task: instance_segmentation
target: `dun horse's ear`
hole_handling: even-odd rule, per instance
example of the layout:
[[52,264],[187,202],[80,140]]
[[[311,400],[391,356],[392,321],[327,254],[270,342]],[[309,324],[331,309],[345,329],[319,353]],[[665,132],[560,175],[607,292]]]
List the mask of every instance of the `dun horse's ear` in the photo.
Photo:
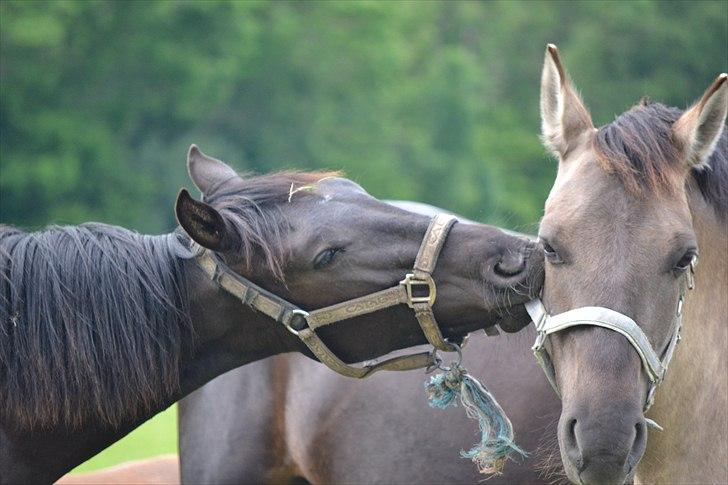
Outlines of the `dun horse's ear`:
[[723,131],[728,110],[728,74],[724,73],[717,77],[698,102],[685,112],[675,123],[673,127],[673,132],[676,140],[684,152],[688,165],[693,165],[705,163],[714,151]]
[[220,185],[230,179],[239,176],[233,169],[223,162],[212,157],[205,155],[196,145],[192,144],[188,151],[187,162],[188,172],[192,181],[199,190],[204,194],[210,194],[214,188]]
[[542,125],[542,139],[546,147],[556,155],[563,159],[570,149],[574,147],[581,135],[588,130],[594,130],[590,114],[573,86],[567,73],[563,66],[556,45],[548,44],[546,50],[541,80],[540,108]]
[[192,198],[186,189],[181,189],[176,202],[175,211],[178,222],[191,238],[203,247],[220,252],[232,249],[232,236],[223,216],[213,207],[203,202],[198,201]]

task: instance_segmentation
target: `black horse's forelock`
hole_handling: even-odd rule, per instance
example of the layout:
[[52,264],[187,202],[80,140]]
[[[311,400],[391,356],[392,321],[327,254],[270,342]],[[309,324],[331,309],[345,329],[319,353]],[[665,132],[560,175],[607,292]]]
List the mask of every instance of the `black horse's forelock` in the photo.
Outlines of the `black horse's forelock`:
[[284,241],[285,228],[280,209],[283,204],[291,202],[314,192],[315,184],[326,178],[341,177],[341,172],[310,172],[284,171],[271,174],[255,176],[242,175],[233,179],[229,179],[205,196],[205,200],[220,212],[230,224],[235,233],[238,246],[231,251],[236,254],[248,271],[252,270],[252,264],[263,265],[273,276],[282,281],[284,277],[283,272],[288,256]]
[[179,390],[179,365],[184,334],[192,331],[187,309],[186,287],[181,272],[182,261],[174,254],[174,236],[144,236],[125,229],[99,224],[86,224],[74,227],[51,227],[39,232],[28,233],[6,226],[0,226],[0,418],[22,429],[50,427],[60,425],[77,428],[92,420],[115,427],[158,404]]

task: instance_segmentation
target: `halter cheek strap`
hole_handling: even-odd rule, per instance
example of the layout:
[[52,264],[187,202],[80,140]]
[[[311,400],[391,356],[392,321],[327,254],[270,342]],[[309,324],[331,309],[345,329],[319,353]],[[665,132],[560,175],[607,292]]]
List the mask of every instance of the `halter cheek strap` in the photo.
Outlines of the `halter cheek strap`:
[[[548,314],[541,300],[535,299],[525,305],[536,327],[538,334],[532,349],[536,359],[556,393],[560,395],[555,376],[555,369],[545,346],[546,338],[550,335],[574,326],[589,325],[602,327],[622,334],[637,352],[650,382],[647,398],[643,409],[645,413],[654,402],[654,395],[657,387],[663,380],[677,344],[681,338],[683,304],[685,295],[685,288],[694,289],[694,271],[697,260],[693,259],[686,273],[686,283],[680,285],[680,294],[677,305],[673,331],[666,349],[660,357],[651,345],[647,336],[636,322],[626,315],[605,307],[582,307],[552,316]],[[648,420],[649,425],[660,426]]]
[[240,299],[243,304],[268,316],[285,327],[302,341],[320,361],[333,370],[347,377],[364,378],[379,370],[395,370],[402,371],[434,366],[438,363],[434,352],[425,352],[396,357],[377,363],[356,367],[346,364],[334,354],[316,334],[315,329],[337,322],[403,304],[413,309],[420,326],[428,341],[438,350],[453,351],[457,349],[444,340],[432,310],[436,295],[436,286],[432,276],[438,258],[449,232],[456,220],[452,215],[438,214],[431,221],[416,257],[413,272],[409,274],[396,286],[354,299],[309,312],[266,290],[231,270],[214,252],[193,243],[197,261],[203,271],[224,290]]

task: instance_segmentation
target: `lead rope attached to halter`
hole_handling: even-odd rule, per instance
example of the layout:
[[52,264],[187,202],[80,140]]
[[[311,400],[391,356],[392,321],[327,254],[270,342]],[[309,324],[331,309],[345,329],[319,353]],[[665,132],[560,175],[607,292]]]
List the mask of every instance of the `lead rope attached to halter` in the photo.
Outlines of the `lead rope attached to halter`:
[[456,399],[459,397],[468,417],[474,419],[478,419],[482,439],[468,451],[461,451],[461,456],[472,460],[483,474],[501,474],[507,460],[513,452],[526,457],[526,453],[514,443],[514,435],[511,422],[491,393],[461,365],[462,356],[460,347],[452,343],[458,353],[458,359],[448,367],[442,365],[442,361],[436,356],[436,368],[444,372],[431,376],[425,387],[429,404],[432,407],[443,409],[457,405]]

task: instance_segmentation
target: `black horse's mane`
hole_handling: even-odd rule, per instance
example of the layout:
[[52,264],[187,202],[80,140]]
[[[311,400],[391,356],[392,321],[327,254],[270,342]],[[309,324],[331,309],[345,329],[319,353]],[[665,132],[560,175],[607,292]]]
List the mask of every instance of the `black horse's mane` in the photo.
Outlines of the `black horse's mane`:
[[175,255],[175,235],[144,236],[122,228],[91,223],[73,227],[50,227],[42,231],[29,233],[7,226],[0,226],[0,418],[22,429],[56,426],[79,427],[91,419],[114,426],[151,408],[178,390],[181,343],[184,334],[191,331],[186,304],[186,288],[181,273],[181,259]]
[[[177,233],[161,236],[145,236],[122,228],[94,223],[68,227],[53,226],[41,231],[28,233],[13,227],[0,225],[0,420],[14,424],[21,429],[56,426],[79,427],[90,420],[116,426],[156,406],[179,389],[179,366],[183,335],[192,332],[189,319],[187,291],[182,274],[182,258],[177,254],[187,235]],[[240,246],[237,251],[246,265],[261,264],[278,277],[284,262],[280,218],[276,217],[275,206],[305,195],[322,178],[340,175],[334,172],[318,173],[285,172],[271,175],[231,179],[205,198],[226,216],[239,236]]]
[[[671,172],[682,170],[683,162],[672,139],[672,126],[684,111],[645,99],[642,102],[622,114],[611,123],[599,129],[595,138],[595,148],[600,162],[609,171],[616,174],[626,186],[635,192],[652,192],[669,186],[671,179]],[[705,199],[722,219],[728,219],[728,132],[724,129],[714,151],[705,164],[693,167],[691,173],[701,193]]]

